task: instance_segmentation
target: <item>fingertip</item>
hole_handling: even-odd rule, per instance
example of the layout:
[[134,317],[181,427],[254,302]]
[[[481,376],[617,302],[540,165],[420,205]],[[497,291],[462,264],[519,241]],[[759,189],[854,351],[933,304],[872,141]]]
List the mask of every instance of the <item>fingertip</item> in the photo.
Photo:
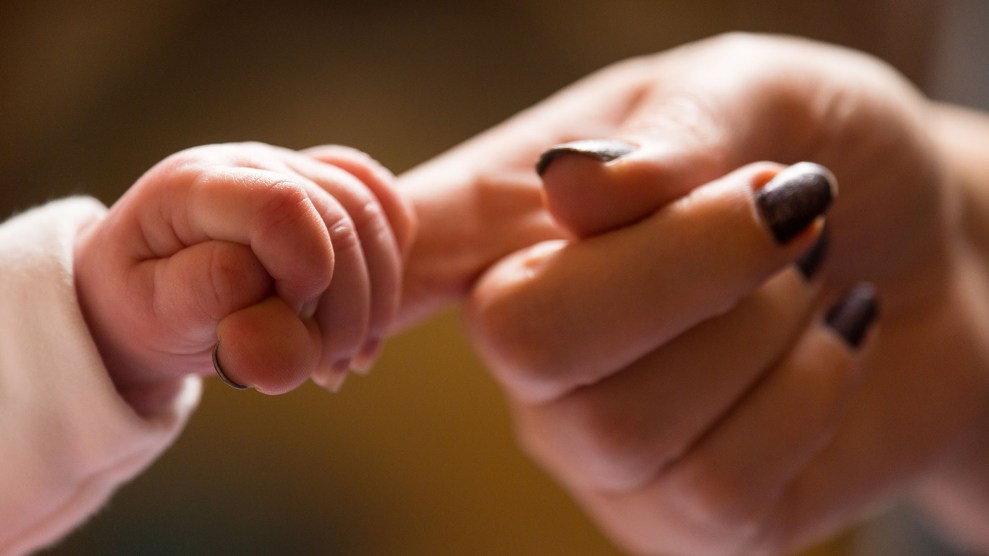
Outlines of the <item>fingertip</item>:
[[557,145],[543,153],[535,167],[543,181],[543,198],[548,211],[560,225],[580,237],[590,236],[634,223],[652,212],[668,199],[658,187],[663,180],[657,176],[662,173],[647,159],[636,162],[630,159],[638,152],[638,147],[630,143],[612,140],[583,140]]
[[225,384],[235,390],[241,391],[249,389],[249,386],[239,383],[230,378],[228,374],[224,370],[219,358],[220,343],[218,340],[214,345],[212,352],[212,363],[217,377]]
[[733,263],[772,273],[791,263],[809,283],[821,269],[828,252],[829,238],[826,223],[826,213],[834,199],[832,181],[824,176],[825,168],[803,163],[787,167],[776,163],[764,161],[748,164],[697,188],[672,204],[676,209],[691,214],[687,218],[710,230],[711,235],[721,236],[722,247]]
[[874,285],[865,281],[854,286],[829,309],[825,316],[824,321],[827,327],[842,340],[845,345],[853,352],[859,351],[873,326],[879,314],[879,304],[877,291]]
[[228,380],[236,384],[252,387],[262,393],[270,395],[283,394],[296,388],[305,382],[315,368],[319,358],[319,348],[318,329],[313,321],[303,322],[281,298],[269,298],[262,302],[234,313],[221,320],[217,327],[218,343],[222,344],[221,367]]
[[359,374],[364,375],[369,374],[380,353],[382,346],[382,342],[380,338],[372,337],[367,339],[353,359],[350,366],[351,370]]
[[325,390],[331,393],[338,393],[342,388],[345,381],[349,374],[350,360],[342,360],[335,363],[330,368],[322,368],[313,373],[312,378],[313,382]]
[[300,150],[299,152],[322,162],[337,166],[342,160],[370,170],[379,177],[394,181],[395,176],[389,169],[368,153],[354,147],[336,144],[322,144]]
[[817,164],[802,162],[784,168],[773,175],[769,181],[757,187],[754,193],[754,200],[762,221],[768,227],[777,243],[784,245],[799,235],[824,214],[837,196],[837,182],[832,173],[826,168]]

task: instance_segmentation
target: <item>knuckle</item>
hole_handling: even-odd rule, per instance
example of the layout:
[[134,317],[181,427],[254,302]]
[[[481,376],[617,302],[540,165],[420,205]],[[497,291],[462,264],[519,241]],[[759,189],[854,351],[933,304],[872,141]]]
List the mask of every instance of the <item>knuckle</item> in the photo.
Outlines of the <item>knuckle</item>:
[[773,507],[762,520],[757,530],[749,542],[745,553],[754,556],[767,556],[787,553],[793,551],[796,538],[792,523],[788,517],[792,509],[787,506],[784,496],[784,502]]
[[727,52],[737,56],[741,53],[757,53],[775,56],[779,50],[778,46],[781,39],[763,34],[743,31],[730,31],[713,36],[707,43],[718,52]]
[[496,378],[507,388],[523,400],[536,403],[549,401],[562,395],[574,385],[568,380],[569,370],[577,368],[570,360],[569,350],[558,349],[552,337],[552,327],[548,326],[546,318],[548,308],[537,300],[532,301],[513,299],[512,288],[507,288],[482,300],[474,299],[469,306],[471,331],[481,354],[491,367]]
[[650,454],[647,428],[637,420],[633,413],[613,403],[603,403],[599,400],[584,400],[579,391],[574,397],[565,401],[565,405],[559,418],[564,427],[560,434],[554,436],[556,440],[567,444],[574,460],[588,477],[592,477],[599,486],[610,490],[625,491],[635,488],[652,478],[659,465]]
[[[178,168],[188,169],[194,172],[205,172],[211,170],[215,172],[220,168],[228,166],[243,157],[243,153],[237,144],[213,144],[191,147],[175,153],[166,158],[162,163]],[[211,173],[212,177],[216,177],[216,173]]]
[[764,510],[750,499],[742,478],[713,464],[694,462],[677,470],[665,480],[672,495],[671,499],[677,504],[685,521],[712,540],[717,540],[726,545],[735,546],[751,539],[761,531],[765,519]]
[[378,236],[389,232],[386,218],[383,210],[381,206],[372,196],[369,195],[362,199],[358,209],[349,214],[354,226],[360,236],[370,238]]
[[[727,142],[723,125],[725,118],[722,114],[718,100],[709,97],[707,92],[686,89],[669,93],[662,102],[652,107],[648,114],[643,115],[630,130],[634,133],[647,135],[668,130],[676,130],[678,136],[691,145],[702,146],[720,145]],[[723,166],[720,159],[723,153],[716,151],[707,156],[715,167]],[[664,168],[653,168],[653,171],[663,172]]]
[[287,180],[277,180],[270,183],[257,184],[263,189],[265,197],[260,211],[258,224],[261,229],[268,229],[294,223],[307,218],[311,219],[313,215],[313,207],[308,195],[302,186]]
[[342,218],[330,224],[328,228],[331,245],[335,253],[343,253],[351,251],[359,251],[361,248],[361,243],[358,231],[353,221],[349,218]]
[[164,162],[176,164],[194,164],[204,162],[210,160],[215,157],[217,146],[198,146],[185,149],[177,152],[167,157]]
[[142,182],[147,180],[162,181],[171,189],[182,187],[200,187],[208,184],[218,176],[208,153],[198,148],[192,148],[174,154],[166,158],[157,164],[141,178]]

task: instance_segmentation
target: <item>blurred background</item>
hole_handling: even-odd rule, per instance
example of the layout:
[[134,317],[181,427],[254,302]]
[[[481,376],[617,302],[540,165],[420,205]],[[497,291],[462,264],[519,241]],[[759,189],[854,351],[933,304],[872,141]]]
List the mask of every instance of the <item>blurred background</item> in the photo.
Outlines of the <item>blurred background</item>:
[[[608,63],[730,30],[787,32],[852,46],[887,59],[932,96],[987,107],[989,75],[985,69],[987,5],[980,0],[823,0],[819,1],[573,0],[477,2],[176,0],[117,1],[3,0],[0,15],[0,216],[68,194],[87,193],[110,204],[145,170],[172,152],[203,143],[256,140],[292,147],[341,142],[368,151],[399,174]],[[210,379],[201,406],[178,441],[148,472],[123,488],[99,515],[47,554],[340,554],[345,555],[528,554],[605,555],[617,553],[564,494],[517,450],[499,392],[460,334],[455,310],[391,341],[370,377],[352,377],[337,396],[311,386],[278,398],[235,392]],[[811,550],[809,554],[946,554],[910,517],[898,512]]]

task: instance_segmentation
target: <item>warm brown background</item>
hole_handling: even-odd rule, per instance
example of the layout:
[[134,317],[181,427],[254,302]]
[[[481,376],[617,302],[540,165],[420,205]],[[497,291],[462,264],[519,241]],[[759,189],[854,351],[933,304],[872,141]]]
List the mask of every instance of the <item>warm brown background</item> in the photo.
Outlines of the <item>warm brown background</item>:
[[[926,86],[940,22],[935,0],[710,1],[588,0],[461,2],[283,0],[276,2],[205,0],[112,1],[7,1],[0,4],[0,215],[70,193],[85,192],[111,203],[140,173],[171,152],[202,143],[249,139],[296,147],[335,141],[365,149],[399,172],[492,125],[568,83],[612,61],[665,48],[730,29],[789,32],[847,44],[882,56]],[[468,349],[452,312],[392,341],[371,377],[351,379],[339,396],[312,387],[278,398],[232,391],[208,380],[201,407],[176,445],[145,474],[124,488],[99,516],[51,554],[348,554],[363,555],[508,554],[596,555],[616,553],[559,489],[517,452],[498,390]]]

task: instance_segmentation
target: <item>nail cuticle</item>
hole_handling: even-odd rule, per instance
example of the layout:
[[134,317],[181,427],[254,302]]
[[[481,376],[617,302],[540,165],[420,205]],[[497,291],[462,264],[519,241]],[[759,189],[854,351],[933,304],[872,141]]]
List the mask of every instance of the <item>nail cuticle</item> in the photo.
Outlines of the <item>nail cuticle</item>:
[[540,157],[535,166],[536,171],[540,176],[544,175],[552,163],[562,156],[572,154],[590,157],[603,162],[611,162],[634,151],[638,148],[634,145],[620,141],[596,140],[580,140],[557,145],[544,152]]

